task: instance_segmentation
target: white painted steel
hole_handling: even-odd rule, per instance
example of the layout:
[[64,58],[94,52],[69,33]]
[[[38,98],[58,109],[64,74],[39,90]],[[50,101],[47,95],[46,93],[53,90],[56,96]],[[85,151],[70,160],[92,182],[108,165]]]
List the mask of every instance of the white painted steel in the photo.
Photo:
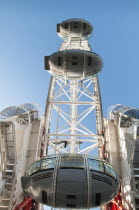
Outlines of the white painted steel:
[[[78,80],[67,80],[67,78],[51,77],[51,79],[46,105],[44,125],[44,129],[45,133],[43,139],[43,155],[47,155],[55,153],[78,153],[89,154],[103,158],[103,150],[102,148],[104,144],[103,127],[102,112],[102,108],[100,92],[99,84],[97,75],[89,78]],[[73,41],[72,42],[70,38],[68,42],[64,41],[60,47],[58,51],[73,49],[79,49],[84,50],[91,51],[91,48],[87,40],[81,41]],[[88,183],[88,191],[89,187],[90,183]],[[55,185],[54,187],[54,193],[55,191]],[[88,126],[90,124],[93,126]]]
[[[86,153],[92,152],[93,149],[97,148],[99,153],[99,157],[103,158],[102,148],[104,141],[103,134],[102,111],[100,92],[99,84],[97,75],[86,79],[78,80],[67,80],[66,78],[52,77],[51,80],[48,95],[46,106],[44,128],[45,126],[45,135],[43,140],[44,146],[43,155],[60,152],[81,153]],[[59,50],[77,49],[81,49],[91,51],[91,48],[87,40],[74,42],[70,40],[67,42],[63,42]],[[90,119],[90,116],[92,116],[91,122],[92,124],[92,129],[88,128],[87,121],[85,120]],[[89,145],[85,145],[81,147],[79,146],[85,142],[89,142]],[[95,111],[95,115],[91,114]]]
[[[113,105],[113,106],[109,108],[109,120],[107,119],[104,120],[105,124],[105,136],[107,144],[106,143],[106,148],[108,156],[109,162],[115,167],[120,179],[121,188],[122,202],[122,203],[126,209],[137,209],[137,205],[139,200],[138,194],[139,190],[138,172],[139,168],[134,169],[134,163],[138,164],[139,163],[138,156],[139,152],[138,149],[139,141],[139,137],[137,131],[138,126],[139,128],[138,109],[132,108],[119,104],[117,105]],[[137,115],[132,115],[133,111],[137,111]]]

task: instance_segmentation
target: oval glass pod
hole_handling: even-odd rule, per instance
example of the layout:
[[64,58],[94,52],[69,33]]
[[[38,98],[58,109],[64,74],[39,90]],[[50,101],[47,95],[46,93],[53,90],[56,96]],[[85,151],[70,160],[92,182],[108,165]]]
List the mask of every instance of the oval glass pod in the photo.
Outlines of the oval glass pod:
[[53,75],[56,76],[65,77],[68,79],[81,79],[85,77],[89,77],[94,75],[100,72],[101,68],[102,68],[103,64],[101,57],[97,54],[89,51],[79,50],[63,50],[65,51],[60,51],[55,53],[50,56],[45,56],[45,69],[50,71],[49,72]]
[[57,24],[57,31],[59,36],[66,41],[70,40],[69,39],[73,41],[84,40],[89,39],[92,35],[93,29],[92,25],[88,22],[82,19],[68,19],[68,20],[61,22],[63,23]]
[[28,170],[27,175],[21,178],[22,186],[24,193],[25,197],[32,197],[36,201],[49,206],[59,208],[76,208],[87,209],[102,205],[108,202],[114,198],[117,194],[119,187],[118,179],[117,174],[113,166],[109,163],[103,160],[96,157],[91,156],[87,156],[80,154],[69,154],[65,154],[49,155],[35,162],[30,166]]

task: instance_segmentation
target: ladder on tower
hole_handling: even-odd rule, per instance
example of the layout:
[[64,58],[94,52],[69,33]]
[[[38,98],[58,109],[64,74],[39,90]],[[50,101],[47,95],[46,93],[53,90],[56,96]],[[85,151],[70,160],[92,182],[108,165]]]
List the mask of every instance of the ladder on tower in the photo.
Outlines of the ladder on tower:
[[139,139],[137,139],[135,145],[134,157],[133,162],[134,179],[135,183],[135,201],[136,209],[139,209]]
[[10,203],[12,191],[13,183],[14,170],[15,158],[15,154],[14,147],[15,149],[14,143],[15,145],[14,136],[14,127],[12,123],[4,123],[4,131],[5,141],[7,157],[7,160],[3,177],[5,181],[5,185],[0,202],[0,210],[8,210],[10,207]]

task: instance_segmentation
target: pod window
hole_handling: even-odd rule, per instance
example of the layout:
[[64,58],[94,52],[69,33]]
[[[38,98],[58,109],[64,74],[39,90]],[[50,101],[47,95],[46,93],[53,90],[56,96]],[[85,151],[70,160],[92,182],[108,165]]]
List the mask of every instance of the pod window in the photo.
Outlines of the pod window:
[[55,167],[56,159],[57,155],[51,155],[51,157],[50,155],[48,159],[48,157],[44,157],[44,158],[38,161],[36,161],[30,166],[28,170],[27,175],[32,175],[32,174],[37,172],[41,170],[52,169]]
[[139,163],[133,163],[134,168],[139,168]]
[[83,24],[84,29],[86,29],[86,23]]
[[139,127],[137,127],[137,136],[139,136]]
[[135,203],[138,204],[139,204],[139,199],[137,199],[139,198],[135,199]]
[[139,185],[137,183],[136,186],[136,190],[139,190]]
[[[139,152],[139,151],[135,151],[134,154],[134,159],[137,160],[138,160]],[[136,146],[136,148],[137,148],[137,147]]]
[[88,159],[89,165],[89,169],[92,170],[97,171],[104,172],[104,167],[102,162],[98,160],[88,158],[90,159]]
[[40,167],[41,161],[37,161],[31,165],[28,171],[28,175],[32,175],[34,173],[39,171],[40,169]]
[[88,66],[91,66],[92,62],[92,61],[91,57],[88,57]]
[[68,29],[68,25],[69,24],[65,23],[65,29]]
[[74,168],[79,169],[77,168],[81,169],[84,169],[84,159],[83,158],[71,157],[67,156],[63,156],[62,158],[61,156],[60,168]]
[[77,59],[78,59],[77,56],[72,56],[72,65],[77,65],[78,64]]
[[56,158],[43,158],[42,162],[41,163],[41,170],[51,169],[52,167],[52,170],[55,166]]
[[76,204],[67,204],[67,207],[76,208]]
[[114,168],[109,165],[105,163],[104,162],[105,169],[105,173],[109,174],[110,175],[116,179],[116,173],[114,169]]
[[42,191],[42,200],[44,204],[47,204],[47,191]]
[[58,57],[58,66],[61,66],[61,57]]
[[71,199],[76,200],[76,195],[67,195],[67,199]]
[[96,193],[95,203],[96,207],[98,205],[100,205],[101,201],[101,193]]
[[76,22],[73,23],[73,28],[77,28],[78,26]]

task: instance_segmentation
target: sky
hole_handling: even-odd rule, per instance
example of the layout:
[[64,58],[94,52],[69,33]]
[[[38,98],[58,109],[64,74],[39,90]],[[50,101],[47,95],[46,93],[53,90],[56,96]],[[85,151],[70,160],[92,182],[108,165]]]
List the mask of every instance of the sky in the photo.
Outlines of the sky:
[[137,0],[79,0],[72,0],[68,1],[62,0],[14,0],[10,1],[6,0],[0,0],[0,111],[7,107],[14,105],[18,105],[30,102],[36,104],[41,112],[42,114],[44,111],[49,84],[50,76],[44,69],[44,55],[50,55],[58,50],[62,40],[56,35],[56,24],[70,18],[81,18],[91,22],[94,28],[94,33],[89,42],[92,47],[93,51],[97,53],[102,57],[104,65],[99,77],[103,107],[104,117],[106,117],[108,107],[115,104],[121,104],[137,108],[139,108],[138,94],[139,88],[139,70],[138,66],[139,56],[139,1]]

